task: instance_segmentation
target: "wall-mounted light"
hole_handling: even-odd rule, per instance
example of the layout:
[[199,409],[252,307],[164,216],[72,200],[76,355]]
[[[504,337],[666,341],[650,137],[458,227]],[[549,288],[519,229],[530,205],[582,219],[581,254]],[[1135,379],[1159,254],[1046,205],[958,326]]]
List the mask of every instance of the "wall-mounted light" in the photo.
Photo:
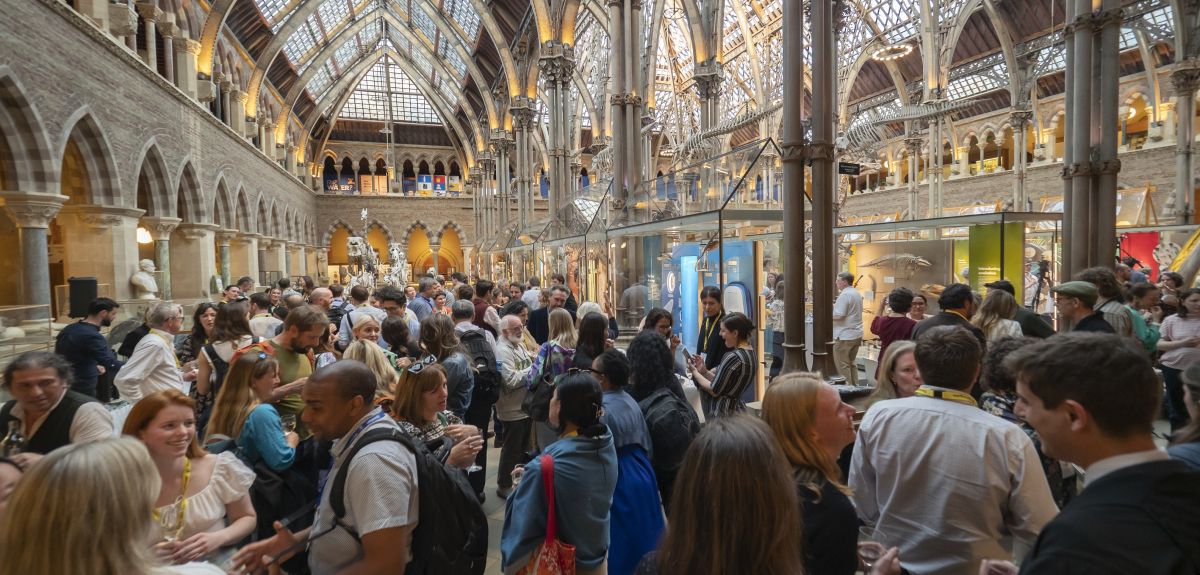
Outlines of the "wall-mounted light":
[[144,228],[139,226],[136,230],[136,239],[137,243],[145,245],[153,243],[153,239],[149,231]]
[[1138,109],[1135,107],[1131,106],[1129,110],[1128,117],[1128,119],[1132,119],[1136,117],[1138,113]]

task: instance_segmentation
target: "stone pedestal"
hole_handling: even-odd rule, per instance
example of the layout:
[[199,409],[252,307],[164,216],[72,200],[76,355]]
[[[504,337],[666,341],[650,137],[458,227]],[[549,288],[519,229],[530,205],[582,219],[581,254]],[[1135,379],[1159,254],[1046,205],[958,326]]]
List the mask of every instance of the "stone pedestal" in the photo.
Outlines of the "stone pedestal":
[[[216,273],[216,255],[212,248],[214,244],[214,235],[218,229],[216,224],[182,223],[176,229],[171,239],[173,255],[171,259],[171,273],[173,294],[177,300],[190,299],[206,299],[212,295],[209,290],[211,279]],[[228,248],[227,242],[223,248],[227,258]]]

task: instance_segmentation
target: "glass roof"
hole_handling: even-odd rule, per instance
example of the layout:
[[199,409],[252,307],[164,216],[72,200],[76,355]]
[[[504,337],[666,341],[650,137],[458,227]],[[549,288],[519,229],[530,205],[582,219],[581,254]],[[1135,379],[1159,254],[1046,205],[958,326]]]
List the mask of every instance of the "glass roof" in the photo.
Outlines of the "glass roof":
[[388,113],[388,76],[391,81],[391,95],[393,120],[397,122],[414,123],[441,124],[441,120],[430,103],[400,66],[389,57],[384,57],[364,75],[341,111],[339,117],[347,119],[387,121]]
[[474,8],[469,0],[443,0],[442,10],[446,14],[461,27],[466,34],[468,39],[472,40],[477,39],[480,25],[480,19]]

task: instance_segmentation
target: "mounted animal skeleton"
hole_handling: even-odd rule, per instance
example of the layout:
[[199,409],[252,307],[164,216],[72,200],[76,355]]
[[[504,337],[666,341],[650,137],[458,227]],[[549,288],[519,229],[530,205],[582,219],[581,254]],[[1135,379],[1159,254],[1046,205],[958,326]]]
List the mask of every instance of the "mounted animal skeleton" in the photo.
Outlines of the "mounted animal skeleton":
[[363,285],[373,289],[376,282],[376,271],[378,259],[374,250],[363,237],[357,236],[348,237],[348,252],[349,264],[347,268],[347,274],[349,278],[347,288],[353,287],[357,285]]
[[406,250],[403,244],[397,243],[390,243],[388,251],[388,259],[390,266],[388,273],[384,276],[384,282],[392,286],[404,287],[408,283],[410,276],[410,267],[406,258]]

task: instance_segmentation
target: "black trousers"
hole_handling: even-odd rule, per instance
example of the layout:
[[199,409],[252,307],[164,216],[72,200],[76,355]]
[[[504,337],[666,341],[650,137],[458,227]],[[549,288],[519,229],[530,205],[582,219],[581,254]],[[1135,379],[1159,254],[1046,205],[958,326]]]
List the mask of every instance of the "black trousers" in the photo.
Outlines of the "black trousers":
[[526,462],[528,452],[532,449],[531,435],[533,420],[529,418],[504,422],[506,437],[501,451],[497,476],[497,486],[501,488],[510,488],[513,484],[511,474],[516,465]]
[[472,401],[465,413],[465,424],[476,426],[484,436],[483,446],[477,454],[475,462],[481,469],[468,475],[468,480],[478,495],[483,493],[486,476],[488,443],[485,438],[491,418],[492,403],[481,401]]

